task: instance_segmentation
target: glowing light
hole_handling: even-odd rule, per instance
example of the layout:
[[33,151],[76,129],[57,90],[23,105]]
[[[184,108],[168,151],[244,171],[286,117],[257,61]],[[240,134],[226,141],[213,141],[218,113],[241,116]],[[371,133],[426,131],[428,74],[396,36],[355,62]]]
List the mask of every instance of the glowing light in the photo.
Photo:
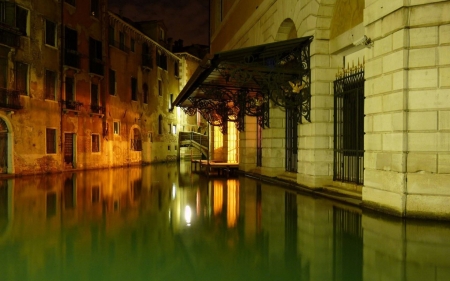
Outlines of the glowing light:
[[186,206],[185,209],[185,219],[188,226],[190,226],[191,223],[192,213],[190,206]]
[[173,184],[172,189],[172,199],[175,199],[176,195],[176,188],[175,184]]

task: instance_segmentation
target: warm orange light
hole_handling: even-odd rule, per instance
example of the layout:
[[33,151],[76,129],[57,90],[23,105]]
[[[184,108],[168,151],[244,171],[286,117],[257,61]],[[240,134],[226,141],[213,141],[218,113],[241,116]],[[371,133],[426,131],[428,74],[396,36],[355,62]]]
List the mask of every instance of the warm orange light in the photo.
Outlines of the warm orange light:
[[220,214],[222,212],[223,202],[223,183],[218,181],[213,183],[214,185],[214,200],[213,204],[214,208],[214,215]]
[[239,188],[237,180],[233,179],[231,179],[227,181],[227,192],[228,190],[227,199],[227,223],[228,227],[232,227],[236,226],[238,215],[239,217]]

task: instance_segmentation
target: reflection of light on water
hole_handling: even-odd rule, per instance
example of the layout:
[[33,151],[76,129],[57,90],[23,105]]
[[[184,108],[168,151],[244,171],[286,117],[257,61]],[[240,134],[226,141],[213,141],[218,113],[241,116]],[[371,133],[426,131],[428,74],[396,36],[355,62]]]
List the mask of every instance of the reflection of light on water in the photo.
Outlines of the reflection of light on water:
[[228,227],[232,227],[236,226],[237,218],[239,214],[239,183],[235,180],[228,180],[227,183],[228,192],[227,197],[227,223]]
[[175,184],[173,184],[172,189],[172,199],[175,199],[176,195],[176,188]]
[[222,212],[223,200],[223,186],[222,182],[217,181],[213,183],[214,185],[214,199],[213,203],[214,209],[214,215],[218,215],[219,214]]
[[190,206],[186,206],[185,209],[185,219],[188,226],[190,226],[192,214]]

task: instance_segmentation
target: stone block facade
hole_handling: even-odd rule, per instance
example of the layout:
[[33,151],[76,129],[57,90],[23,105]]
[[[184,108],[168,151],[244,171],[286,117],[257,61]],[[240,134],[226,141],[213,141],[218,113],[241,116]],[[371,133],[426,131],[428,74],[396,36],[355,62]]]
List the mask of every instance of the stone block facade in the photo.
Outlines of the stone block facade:
[[[270,109],[270,127],[262,131],[263,152],[263,165],[259,168],[253,166],[255,162],[247,156],[241,164],[247,170],[257,170],[268,175],[296,179],[297,183],[313,188],[332,186],[360,191],[365,206],[402,216],[429,217],[450,219],[450,207],[445,203],[448,198],[448,188],[444,185],[449,172],[450,148],[450,108],[449,96],[450,90],[450,1],[435,1],[363,0],[349,2],[344,0],[312,1],[266,1],[253,2],[232,1],[223,18],[212,26],[211,47],[212,53],[314,35],[310,48],[311,76],[311,123],[304,121],[298,128],[298,165],[295,177],[284,172],[285,144],[283,140],[286,127],[284,112],[275,106]],[[333,84],[338,73],[359,63],[364,65],[364,168],[362,184],[335,180],[335,112]],[[237,25],[232,19],[238,16],[247,20]],[[241,141],[241,151],[246,150],[247,143]]]

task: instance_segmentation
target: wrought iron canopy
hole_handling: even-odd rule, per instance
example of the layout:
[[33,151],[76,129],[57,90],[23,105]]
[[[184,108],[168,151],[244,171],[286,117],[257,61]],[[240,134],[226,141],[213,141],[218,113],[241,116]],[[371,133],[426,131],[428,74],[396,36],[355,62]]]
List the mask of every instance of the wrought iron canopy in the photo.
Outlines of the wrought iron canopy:
[[314,37],[303,37],[295,39],[217,53],[205,57],[187,84],[176,99],[174,105],[182,108],[186,114],[193,115],[198,111],[211,125],[220,126],[225,134],[227,121],[235,121],[239,130],[244,130],[244,119],[245,115],[257,117],[260,125],[264,128],[269,126],[269,103],[279,106],[298,114],[300,124],[303,116],[310,123],[310,43]]

